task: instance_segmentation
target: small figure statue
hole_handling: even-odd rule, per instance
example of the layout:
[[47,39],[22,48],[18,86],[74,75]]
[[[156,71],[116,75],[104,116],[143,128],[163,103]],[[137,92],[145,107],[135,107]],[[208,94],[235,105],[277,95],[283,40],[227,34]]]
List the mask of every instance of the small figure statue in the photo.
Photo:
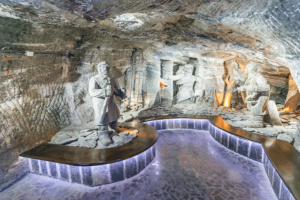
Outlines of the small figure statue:
[[202,101],[205,99],[204,94],[205,93],[207,80],[204,79],[206,78],[204,78],[206,74],[205,73],[206,69],[203,67],[199,67],[198,70],[198,74],[196,70],[197,75],[201,77],[200,79],[199,77],[196,83],[194,88],[195,90],[196,99],[196,103],[197,105],[201,105]]
[[91,78],[89,82],[89,94],[93,97],[92,101],[95,115],[95,124],[99,127],[98,132],[99,140],[103,146],[109,146],[112,142],[108,134],[108,126],[118,132],[120,129],[117,121],[120,116],[120,113],[114,99],[114,95],[120,96],[122,99],[126,96],[123,90],[119,89],[114,79],[109,76],[109,72],[110,68],[108,64],[104,61],[98,64],[97,69],[99,74]]
[[193,69],[194,69],[193,65],[189,65],[191,64],[187,65],[183,66],[185,67],[180,67],[175,76],[169,76],[168,79],[175,80],[177,85],[179,86],[179,90],[176,96],[175,97],[175,102],[178,103],[195,103],[195,99],[194,84],[197,80],[198,79],[197,77],[193,75]]
[[248,76],[244,86],[239,87],[238,90],[239,93],[245,91],[247,91],[247,96],[245,100],[247,104],[247,109],[251,111],[255,115],[263,115],[265,102],[267,101],[269,94],[270,89],[270,85],[267,82],[266,78],[261,75],[261,74],[257,72],[258,66],[256,63],[251,63],[246,66],[245,72]]
[[197,73],[196,78],[196,82],[194,87],[196,99],[196,102],[194,102],[198,105],[205,104],[207,104],[204,102],[213,100],[211,97],[211,92],[215,85],[213,80],[214,78],[211,73],[206,69],[208,68],[201,66],[203,67],[199,67],[196,72]]

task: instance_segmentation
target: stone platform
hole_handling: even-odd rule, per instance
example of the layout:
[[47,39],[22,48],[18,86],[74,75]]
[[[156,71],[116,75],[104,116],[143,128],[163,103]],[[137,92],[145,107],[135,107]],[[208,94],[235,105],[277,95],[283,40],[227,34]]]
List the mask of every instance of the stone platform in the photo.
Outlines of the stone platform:
[[73,183],[77,183],[90,186],[97,186],[107,184],[124,180],[133,177],[139,173],[149,165],[155,156],[155,147],[153,146],[147,150],[140,154],[131,158],[121,161],[109,164],[90,166],[76,166],[63,164],[41,160],[34,159],[28,158],[30,172],[36,174],[43,175],[66,181]]
[[51,177],[65,181],[92,186],[96,186],[120,181],[127,179],[141,172],[155,157],[155,142],[157,141],[158,135],[157,130],[149,125],[138,123],[124,123],[123,125],[133,127],[139,130],[138,137],[129,143],[119,147],[104,149],[93,149],[67,146],[52,144],[43,144],[21,154],[20,156],[28,159],[29,167],[30,172]]

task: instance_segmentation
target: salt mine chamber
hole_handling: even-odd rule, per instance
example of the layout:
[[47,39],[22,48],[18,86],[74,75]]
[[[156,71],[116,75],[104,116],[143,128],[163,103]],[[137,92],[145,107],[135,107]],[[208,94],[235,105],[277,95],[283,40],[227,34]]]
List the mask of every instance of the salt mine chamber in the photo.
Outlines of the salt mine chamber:
[[0,199],[205,199],[281,199],[285,200],[300,199],[300,127],[300,98],[299,45],[298,1],[269,1],[265,0],[215,1],[126,1],[33,1],[7,0],[0,3],[0,171]]

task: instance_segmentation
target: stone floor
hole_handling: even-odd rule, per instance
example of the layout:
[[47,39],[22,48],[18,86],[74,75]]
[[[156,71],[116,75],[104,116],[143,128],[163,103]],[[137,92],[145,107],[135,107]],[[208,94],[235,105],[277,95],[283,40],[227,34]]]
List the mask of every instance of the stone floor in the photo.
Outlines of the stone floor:
[[88,200],[99,199],[109,199],[107,200],[120,199],[148,200],[157,199],[176,199],[231,200],[243,199],[248,200],[270,200],[277,199],[265,172],[262,164],[248,159],[229,150],[222,146],[213,139],[207,131],[183,130],[165,130],[159,132],[159,139],[156,145],[156,157],[148,167],[142,172],[136,176],[125,181],[94,188],[77,184],[73,184],[50,178],[32,174],[30,174],[9,188],[0,193],[0,200],[14,200],[57,199],[61,200],[82,199]]

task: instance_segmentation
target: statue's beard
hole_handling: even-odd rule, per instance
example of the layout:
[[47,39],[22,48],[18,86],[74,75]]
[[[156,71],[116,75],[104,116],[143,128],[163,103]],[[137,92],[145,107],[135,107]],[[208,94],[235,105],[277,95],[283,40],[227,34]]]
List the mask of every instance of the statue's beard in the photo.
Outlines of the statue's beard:
[[99,74],[102,76],[108,76],[110,74],[106,72],[100,72]]

